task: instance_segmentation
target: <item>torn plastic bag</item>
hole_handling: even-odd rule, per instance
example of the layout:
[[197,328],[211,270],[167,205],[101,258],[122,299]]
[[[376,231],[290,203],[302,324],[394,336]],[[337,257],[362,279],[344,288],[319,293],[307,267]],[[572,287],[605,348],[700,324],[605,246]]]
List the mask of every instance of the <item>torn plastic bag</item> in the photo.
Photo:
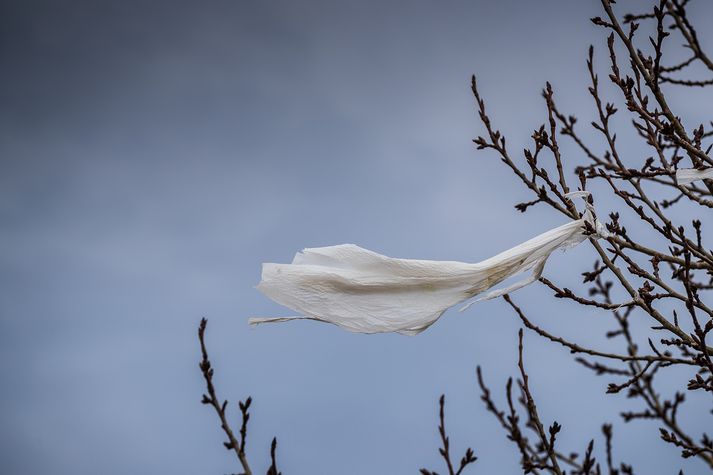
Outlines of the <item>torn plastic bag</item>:
[[[484,293],[512,276],[531,270],[531,275],[506,288],[492,291],[481,296],[478,300],[486,300],[512,292],[539,279],[549,256],[557,249],[563,250],[577,245],[589,237],[607,237],[607,231],[601,223],[595,222],[592,207],[588,205],[583,217],[550,230],[484,261],[472,264],[453,261],[436,261],[391,258],[351,244],[306,249],[296,254],[291,264],[263,263],[262,279],[257,288],[273,300],[302,314],[302,316],[270,318],[251,318],[250,323],[282,322],[297,319],[309,319],[335,324],[347,330],[360,333],[396,332],[408,335],[416,335],[432,325],[448,308]],[[593,235],[585,234],[585,222],[589,222],[595,231]],[[573,192],[569,196],[587,196],[588,192]]]
[[708,179],[713,179],[713,168],[705,168],[703,169],[680,169],[676,170],[676,180],[679,185],[688,184],[692,182],[697,180]]

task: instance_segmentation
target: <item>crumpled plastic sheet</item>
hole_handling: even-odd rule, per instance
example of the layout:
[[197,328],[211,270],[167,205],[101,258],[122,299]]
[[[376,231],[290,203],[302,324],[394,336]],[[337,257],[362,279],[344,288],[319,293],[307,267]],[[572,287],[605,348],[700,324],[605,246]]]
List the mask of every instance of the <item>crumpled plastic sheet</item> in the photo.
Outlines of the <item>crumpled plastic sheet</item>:
[[[353,332],[366,333],[396,332],[407,335],[416,335],[431,326],[448,308],[478,296],[461,310],[470,306],[474,301],[491,299],[514,291],[538,280],[550,255],[556,250],[564,250],[575,246],[590,237],[597,238],[609,236],[605,227],[595,219],[591,205],[587,204],[587,209],[581,218],[552,229],[486,260],[476,263],[391,258],[352,244],[306,249],[296,254],[291,264],[264,263],[262,271],[262,279],[257,288],[273,300],[303,315],[300,316],[249,319],[251,324],[307,319],[331,323]],[[505,288],[489,290],[507,279],[530,270],[530,275]],[[585,233],[585,222],[589,222],[596,233],[589,235]],[[589,192],[572,192],[569,197],[587,197]]]
[[706,168],[702,169],[680,169],[676,170],[676,180],[679,185],[687,184],[697,180],[708,179],[713,179],[713,168]]

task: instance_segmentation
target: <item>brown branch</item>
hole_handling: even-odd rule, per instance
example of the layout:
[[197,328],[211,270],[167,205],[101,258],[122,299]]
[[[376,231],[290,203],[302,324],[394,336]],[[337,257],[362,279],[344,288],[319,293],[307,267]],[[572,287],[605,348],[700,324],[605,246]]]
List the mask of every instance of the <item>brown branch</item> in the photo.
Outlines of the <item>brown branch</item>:
[[538,434],[550,461],[551,465],[550,467],[555,474],[562,475],[563,472],[559,466],[557,457],[554,450],[554,438],[556,433],[560,430],[560,426],[555,421],[550,428],[550,438],[548,438],[545,432],[544,427],[539,417],[535,401],[531,393],[529,386],[529,379],[524,367],[523,356],[523,331],[521,328],[518,333],[519,342],[518,347],[518,367],[520,371],[521,379],[521,388],[524,394],[529,415],[536,428]]
[[[439,453],[444,460],[448,470],[448,475],[460,475],[467,466],[475,462],[479,458],[475,456],[473,450],[469,446],[460,461],[459,467],[455,471],[450,455],[450,447],[449,438],[446,433],[445,426],[445,417],[444,412],[445,400],[445,396],[441,395],[439,399],[439,423],[438,430],[442,445],[439,449]],[[422,468],[419,472],[423,475],[438,475],[437,472]]]
[[245,475],[253,475],[244,451],[246,438],[247,424],[249,417],[248,410],[252,400],[249,396],[245,402],[239,402],[239,406],[242,414],[242,422],[240,432],[241,437],[240,441],[236,438],[227,420],[226,414],[226,410],[228,403],[227,399],[221,403],[217,396],[213,382],[214,371],[209,360],[207,350],[205,343],[205,332],[207,325],[207,321],[204,317],[200,323],[198,331],[202,358],[199,365],[207,387],[207,394],[203,394],[202,403],[212,406],[218,416],[221,423],[221,427],[228,438],[228,442],[224,442],[225,447],[229,450],[233,450],[241,464],[243,468]]
[[659,362],[669,364],[681,364],[698,366],[695,362],[683,359],[670,357],[663,355],[625,355],[603,352],[586,348],[574,343],[570,342],[563,338],[553,335],[531,322],[524,314],[521,308],[514,303],[509,295],[504,295],[503,298],[515,311],[525,326],[545,338],[551,341],[559,344],[569,349],[571,353],[575,354],[579,353],[586,354],[593,356],[622,361],[641,361],[650,363]]

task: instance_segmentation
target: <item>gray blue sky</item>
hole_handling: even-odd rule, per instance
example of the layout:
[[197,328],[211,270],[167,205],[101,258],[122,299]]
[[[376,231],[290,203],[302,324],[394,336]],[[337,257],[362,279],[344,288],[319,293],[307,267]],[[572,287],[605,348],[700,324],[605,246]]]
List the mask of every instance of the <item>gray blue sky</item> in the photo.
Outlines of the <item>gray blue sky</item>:
[[[584,57],[590,42],[603,54],[604,35],[587,21],[599,12],[595,1],[359,1],[63,1],[4,0],[0,4],[0,464],[5,474],[159,474],[229,473],[238,467],[224,447],[215,415],[199,403],[203,387],[198,369],[197,324],[202,316],[209,317],[208,339],[220,394],[232,401],[254,396],[247,451],[257,472],[265,472],[271,436],[279,438],[278,459],[285,474],[415,473],[422,466],[442,470],[437,452],[436,405],[439,394],[447,393],[447,424],[456,453],[471,445],[480,458],[472,473],[518,473],[518,454],[479,400],[474,374],[479,363],[501,402],[504,380],[515,372],[518,321],[503,301],[482,302],[463,314],[451,311],[419,337],[353,335],[331,326],[306,321],[249,329],[247,317],[292,314],[255,291],[262,261],[285,262],[300,248],[351,242],[394,257],[479,261],[562,222],[562,218],[542,207],[522,216],[512,205],[529,197],[493,155],[476,151],[470,140],[480,132],[468,83],[475,72],[494,118],[517,152],[545,117],[539,90],[550,79],[563,109],[591,114]],[[564,351],[526,334],[527,365],[544,420],[561,422],[563,449],[582,451],[604,421],[615,421],[615,438],[641,473],[695,473],[701,466],[684,462],[658,438],[654,425],[623,425],[616,413],[632,406],[623,396],[604,396],[607,380],[584,373]],[[583,342],[596,342],[605,328],[606,315],[580,311],[535,284],[515,295],[535,320]],[[546,274],[572,287],[593,261],[592,249],[582,246],[565,255],[553,255]],[[698,1],[692,11],[710,18],[711,8]],[[704,116],[697,103],[686,102],[688,115]],[[693,419],[687,416],[699,431],[711,422]],[[583,158],[571,153],[570,170]]]

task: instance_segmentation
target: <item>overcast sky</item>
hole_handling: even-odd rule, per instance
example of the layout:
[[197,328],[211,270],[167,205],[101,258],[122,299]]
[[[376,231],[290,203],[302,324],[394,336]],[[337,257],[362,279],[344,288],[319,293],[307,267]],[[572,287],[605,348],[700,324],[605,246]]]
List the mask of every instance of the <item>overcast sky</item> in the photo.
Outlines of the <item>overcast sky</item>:
[[[197,324],[202,316],[209,318],[208,339],[220,395],[233,401],[254,396],[247,451],[257,474],[265,472],[272,435],[279,439],[278,458],[284,474],[416,473],[420,467],[443,471],[437,452],[437,396],[447,395],[447,423],[455,455],[472,445],[479,460],[471,473],[517,473],[519,455],[478,399],[474,367],[480,363],[501,404],[504,382],[516,372],[517,318],[502,300],[479,303],[463,314],[451,311],[419,337],[351,334],[332,326],[307,321],[249,329],[247,317],[292,315],[256,291],[262,262],[287,262],[302,248],[351,242],[394,257],[479,261],[563,222],[563,218],[542,206],[522,216],[512,205],[530,198],[493,154],[476,151],[470,139],[481,133],[468,85],[475,72],[494,118],[516,154],[545,116],[540,90],[549,79],[564,110],[592,116],[586,89],[585,51],[591,42],[599,49],[604,79],[604,34],[587,20],[600,11],[595,1],[270,1],[1,0],[0,11],[0,465],[4,474],[219,474],[239,471],[226,449],[215,414],[199,403],[203,387],[198,367]],[[620,395],[604,395],[608,380],[585,373],[565,351],[526,333],[526,361],[543,420],[562,423],[562,451],[582,451],[604,422],[614,422],[617,446],[641,473],[697,473],[699,462],[683,462],[676,451],[659,440],[655,424],[623,424],[616,414],[637,407]],[[584,343],[600,342],[608,316],[556,300],[538,283],[513,295],[536,321]],[[550,260],[546,275],[574,287],[594,260],[593,250],[584,245]],[[681,418],[699,432],[711,422],[694,417],[705,402],[694,399]],[[705,111],[690,101],[681,112],[696,118],[710,112],[710,99]],[[711,6],[698,1],[691,9],[699,18],[712,18]],[[569,172],[583,159],[574,152],[567,159]],[[670,380],[685,385],[686,374]]]

